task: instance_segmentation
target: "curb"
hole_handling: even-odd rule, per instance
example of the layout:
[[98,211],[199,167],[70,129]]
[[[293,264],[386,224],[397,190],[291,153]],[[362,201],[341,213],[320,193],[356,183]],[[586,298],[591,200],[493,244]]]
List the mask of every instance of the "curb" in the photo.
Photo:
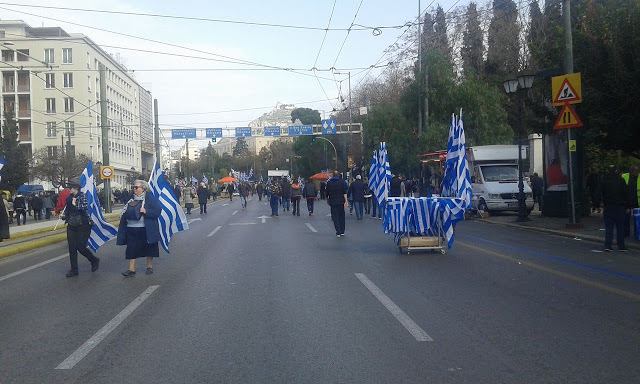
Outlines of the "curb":
[[[602,244],[605,239],[598,237],[590,235],[583,235],[576,233],[561,231],[538,227],[528,226],[524,226],[516,224],[500,222],[495,221],[487,219],[476,219],[482,222],[498,225],[501,225],[516,228],[527,230],[540,232],[573,238],[579,237],[580,239],[596,243]],[[640,250],[640,244],[630,243],[625,243],[626,247],[638,250]]]
[[[40,234],[46,232],[54,232],[54,231],[55,225],[49,227],[36,229],[22,232],[11,235],[11,239],[16,239],[33,235]],[[108,216],[104,216],[105,220],[109,223],[109,220],[119,215],[109,214]],[[57,232],[65,228],[62,224],[55,232]]]

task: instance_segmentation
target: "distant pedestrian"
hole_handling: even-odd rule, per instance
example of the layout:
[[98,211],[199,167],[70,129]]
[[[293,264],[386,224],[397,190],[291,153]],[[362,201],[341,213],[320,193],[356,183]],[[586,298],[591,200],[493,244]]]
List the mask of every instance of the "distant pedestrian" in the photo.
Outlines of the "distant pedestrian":
[[293,207],[292,214],[295,216],[300,216],[300,207],[302,195],[302,189],[301,185],[297,182],[294,182],[291,186],[291,202]]
[[283,213],[286,209],[286,211],[290,211],[291,185],[288,179],[284,178],[283,178],[281,182],[282,193],[282,197]]
[[174,194],[176,198],[177,201],[179,202],[181,198],[182,194],[182,193],[181,189],[179,185],[176,185],[174,188]]
[[534,207],[537,201],[538,205],[539,211],[542,211],[542,207],[543,185],[543,180],[538,175],[538,173],[534,172],[530,179],[533,198],[534,202]]
[[389,197],[401,197],[402,191],[402,182],[400,178],[396,175],[394,173],[390,182]]
[[42,220],[42,211],[44,204],[43,200],[40,194],[34,194],[32,200],[32,204],[33,214],[34,220],[38,221]]
[[604,206],[604,212],[603,212],[605,227],[605,251],[612,252],[613,231],[615,226],[618,250],[622,252],[627,251],[624,242],[624,225],[625,213],[629,211],[627,199],[627,187],[624,180],[613,165],[609,165],[609,170],[603,179],[598,197],[598,202],[602,202]]
[[368,184],[368,178],[365,177],[364,182],[363,180],[364,186],[364,214],[368,216],[371,212],[372,198],[372,192]]
[[345,235],[345,210],[347,207],[347,186],[345,181],[340,178],[340,174],[338,170],[333,171],[333,176],[327,183],[327,201],[331,209],[331,215],[336,232],[336,237],[340,237]]
[[54,204],[53,196],[49,194],[45,194],[44,198],[43,199],[43,208],[45,211],[45,219],[50,221],[52,212],[55,207],[55,202]]
[[204,182],[201,182],[198,188],[197,192],[198,200],[200,207],[200,214],[207,213],[207,201],[209,197],[209,192]]
[[231,202],[233,199],[233,194],[235,190],[233,183],[229,183],[227,187],[227,191]]
[[256,191],[258,195],[259,201],[262,201],[262,199],[264,191],[264,186],[260,181],[256,187]]
[[218,190],[218,186],[216,182],[213,182],[210,187],[211,197],[212,195],[212,200],[215,202],[217,198]]
[[279,200],[282,194],[282,189],[279,182],[274,180],[268,187],[269,198],[270,200],[270,204],[272,211],[272,217],[278,217]]
[[247,198],[250,192],[249,190],[250,188],[246,182],[241,182],[238,187],[238,191],[240,196],[241,204],[242,209],[246,209],[247,205]]
[[591,200],[591,211],[599,213],[601,209],[597,203],[597,194],[601,187],[601,178],[599,174],[598,174],[593,168],[587,177],[586,186],[589,191],[589,195]]
[[184,188],[184,189],[182,193],[184,199],[185,207],[187,210],[186,214],[191,214],[191,209],[193,209],[194,205],[195,192],[191,182]]
[[303,189],[303,197],[306,199],[309,216],[312,216],[314,212],[314,204],[317,197],[316,187],[314,181],[308,180]]
[[22,224],[26,226],[26,215],[27,217],[26,209],[26,205],[25,198],[20,194],[18,194],[14,199],[13,206],[14,204],[14,210],[17,221],[17,225],[20,226],[21,224],[21,219],[20,219],[22,216]]
[[67,185],[70,190],[70,194],[67,198],[62,216],[67,226],[67,238],[70,262],[70,269],[65,277],[73,277],[79,275],[77,255],[79,251],[91,264],[91,271],[95,272],[99,266],[100,259],[95,256],[87,246],[93,223],[88,212],[89,203],[87,198],[84,193],[80,191],[80,183],[79,179],[75,178],[69,181]]
[[4,198],[4,193],[0,199],[0,243],[5,239],[10,239],[9,216],[10,218],[8,207]]
[[357,175],[355,180],[351,183],[348,190],[347,195],[351,197],[352,203],[355,209],[356,215],[357,220],[362,220],[363,216],[363,208],[365,196],[365,186],[361,179],[361,175]]
[[143,180],[136,180],[134,183],[132,198],[126,203],[120,218],[120,223],[117,236],[117,245],[126,245],[126,259],[129,260],[129,269],[121,273],[123,276],[130,277],[135,275],[135,259],[146,257],[147,261],[147,267],[146,274],[153,274],[153,258],[159,257],[159,250],[158,243],[161,239],[159,230],[158,219],[162,212],[160,204],[155,196],[149,190],[149,186],[147,182]]

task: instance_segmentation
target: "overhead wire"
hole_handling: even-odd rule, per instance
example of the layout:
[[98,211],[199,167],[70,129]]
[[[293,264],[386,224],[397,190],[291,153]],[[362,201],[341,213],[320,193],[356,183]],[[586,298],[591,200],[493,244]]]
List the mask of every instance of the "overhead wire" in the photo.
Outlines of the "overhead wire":
[[[335,7],[337,0],[334,0],[328,23],[319,49],[314,62],[313,67],[313,73],[322,91],[329,102],[329,97],[317,76],[316,71],[316,66],[325,41],[327,36],[327,35],[335,9]],[[335,109],[335,107],[332,103],[332,109]],[[335,83],[335,76],[334,81]]]

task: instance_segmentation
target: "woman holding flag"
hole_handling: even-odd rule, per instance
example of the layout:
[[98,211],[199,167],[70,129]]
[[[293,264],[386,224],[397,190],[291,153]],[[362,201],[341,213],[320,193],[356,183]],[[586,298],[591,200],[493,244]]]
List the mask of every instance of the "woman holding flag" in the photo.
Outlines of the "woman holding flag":
[[127,203],[124,208],[120,218],[120,225],[118,229],[117,240],[117,245],[126,245],[126,259],[129,260],[129,269],[121,274],[125,276],[130,277],[135,275],[135,262],[136,258],[147,257],[147,267],[146,274],[153,274],[152,261],[154,257],[159,257],[159,251],[158,242],[161,240],[159,228],[158,219],[161,214],[162,210],[157,199],[153,194],[149,192],[149,184],[143,180],[135,180],[133,189],[134,195]]

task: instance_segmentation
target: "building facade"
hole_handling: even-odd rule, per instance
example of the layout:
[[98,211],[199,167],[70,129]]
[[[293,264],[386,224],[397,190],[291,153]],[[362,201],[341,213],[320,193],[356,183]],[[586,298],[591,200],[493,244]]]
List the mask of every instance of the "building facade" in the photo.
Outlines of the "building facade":
[[[88,37],[81,34],[71,34],[59,27],[33,28],[22,21],[0,20],[0,47],[2,51],[2,102],[0,106],[3,120],[6,112],[13,113],[18,122],[20,144],[30,157],[37,151],[47,151],[51,155],[63,149],[76,154],[84,153],[96,162],[102,162],[102,146],[100,84],[100,64],[105,66],[108,131],[108,145],[110,164],[115,167],[115,181],[124,186],[127,173],[142,171],[142,145],[153,144],[153,133],[150,139],[141,132],[141,103],[140,98],[141,88],[133,76],[119,60],[103,50]],[[148,104],[145,103],[143,118],[148,120]]]
[[155,153],[154,126],[153,100],[151,92],[139,85],[139,109],[140,127],[141,149],[141,172],[147,179],[150,175],[154,164]]

